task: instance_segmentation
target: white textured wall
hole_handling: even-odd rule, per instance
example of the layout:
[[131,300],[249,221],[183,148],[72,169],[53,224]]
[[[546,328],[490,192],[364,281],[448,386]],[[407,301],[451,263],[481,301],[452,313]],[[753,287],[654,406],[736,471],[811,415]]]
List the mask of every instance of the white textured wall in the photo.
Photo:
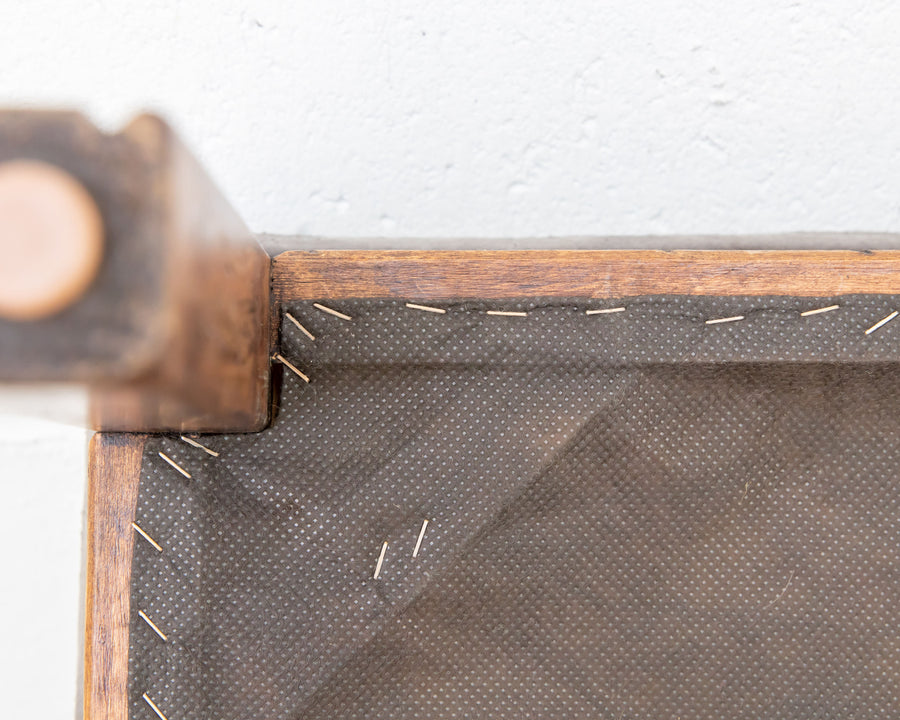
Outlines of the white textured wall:
[[[900,230],[900,3],[764,0],[735,7],[720,0],[632,2],[513,0],[318,0],[271,0],[255,3],[0,0],[0,104],[69,104],[85,109],[101,124],[113,129],[139,108],[155,108],[173,121],[256,231],[357,236],[478,236],[675,233],[742,233],[796,230]],[[79,579],[85,453],[83,433],[6,417],[0,420],[0,553],[2,560],[0,695],[6,716],[66,717],[75,706]]]

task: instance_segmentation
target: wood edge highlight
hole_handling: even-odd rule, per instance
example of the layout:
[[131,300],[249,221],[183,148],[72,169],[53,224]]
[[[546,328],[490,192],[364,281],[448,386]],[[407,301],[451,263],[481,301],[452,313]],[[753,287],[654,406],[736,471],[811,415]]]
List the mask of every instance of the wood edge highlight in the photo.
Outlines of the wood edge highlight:
[[91,438],[89,450],[84,665],[84,694],[83,707],[85,720],[128,720],[128,662],[131,559],[134,543],[134,533],[131,526],[135,513],[143,449],[148,436],[135,434],[97,433]]
[[417,251],[286,251],[274,257],[272,267],[275,302],[351,298],[458,299],[466,298],[553,297],[619,298],[646,295],[783,295],[822,297],[850,294],[900,294],[900,251],[808,250],[711,250],[689,251],[631,250]]

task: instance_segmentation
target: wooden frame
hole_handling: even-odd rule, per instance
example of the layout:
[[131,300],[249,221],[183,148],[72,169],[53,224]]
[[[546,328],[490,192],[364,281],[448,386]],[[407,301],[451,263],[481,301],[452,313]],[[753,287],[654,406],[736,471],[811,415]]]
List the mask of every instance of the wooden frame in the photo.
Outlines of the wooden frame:
[[843,294],[891,294],[900,291],[900,251],[661,251],[655,250],[523,251],[338,251],[284,252],[273,259],[273,292],[275,301],[333,298],[397,298],[418,299],[536,297],[573,297],[612,298],[654,294],[828,296]]
[[92,437],[89,450],[85,627],[84,684],[84,718],[94,720],[123,720],[128,717],[128,694],[127,690],[130,604],[131,561],[135,534],[130,524],[134,521],[143,447],[147,436],[128,434],[97,434]]
[[[354,251],[286,252],[273,259],[273,300],[276,306],[287,301],[348,298],[391,298],[417,300],[475,297],[486,299],[530,296],[610,298],[650,294],[834,296],[844,294],[900,294],[900,252],[810,251],[636,251],[498,251],[460,252]],[[127,675],[131,555],[134,539],[131,523],[134,519],[144,442],[144,435],[98,434],[93,439],[90,450],[84,711],[86,720],[125,720],[128,716]]]

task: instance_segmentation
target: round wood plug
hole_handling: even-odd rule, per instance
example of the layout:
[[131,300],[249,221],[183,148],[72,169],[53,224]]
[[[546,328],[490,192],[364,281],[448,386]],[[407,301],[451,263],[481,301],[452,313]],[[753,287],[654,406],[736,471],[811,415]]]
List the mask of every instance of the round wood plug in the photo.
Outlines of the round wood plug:
[[0,318],[20,321],[37,320],[57,313],[76,302],[85,292],[97,275],[103,256],[104,232],[101,214],[90,194],[75,178],[52,164],[31,160],[14,160],[0,163]]

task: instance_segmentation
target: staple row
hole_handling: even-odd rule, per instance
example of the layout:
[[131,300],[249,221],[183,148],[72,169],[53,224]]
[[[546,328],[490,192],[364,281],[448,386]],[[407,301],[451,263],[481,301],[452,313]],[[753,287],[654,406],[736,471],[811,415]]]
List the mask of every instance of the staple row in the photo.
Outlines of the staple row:
[[[144,610],[139,609],[137,614],[144,622],[164,643],[168,641],[168,636],[159,626]],[[132,522],[131,527],[159,553],[163,553],[163,546],[149,534],[136,522]],[[158,451],[158,456],[177,472],[188,479],[192,479],[192,475],[165,453]],[[412,552],[412,558],[418,558],[429,521],[426,517],[423,521]],[[389,545],[388,541],[384,541],[381,548],[373,575],[373,579],[377,580],[379,578]],[[168,720],[167,717],[146,691],[141,697],[151,710],[162,720]],[[203,445],[196,440],[185,436],[179,438],[191,446],[202,450],[213,457],[219,457],[219,453]]]
[[[274,353],[272,360],[279,362],[306,383],[310,383],[310,377],[280,353]],[[448,309],[406,301],[405,307],[412,310],[437,314],[447,314]],[[492,316],[524,318],[529,316],[527,311],[521,311],[492,309],[483,311],[485,315]],[[587,316],[621,313],[628,311],[626,306],[590,309],[584,311]],[[746,320],[746,315],[737,315],[729,317],[711,318],[704,321],[704,325],[715,325],[732,323]],[[312,306],[320,311],[346,321],[352,321],[352,317],[342,312],[316,302]],[[800,317],[809,317],[834,311],[840,309],[840,305],[835,304],[800,312]],[[870,335],[897,317],[900,312],[894,311],[864,331],[864,335]],[[299,329],[311,341],[315,341],[315,336],[290,313],[285,311],[284,316]]]

